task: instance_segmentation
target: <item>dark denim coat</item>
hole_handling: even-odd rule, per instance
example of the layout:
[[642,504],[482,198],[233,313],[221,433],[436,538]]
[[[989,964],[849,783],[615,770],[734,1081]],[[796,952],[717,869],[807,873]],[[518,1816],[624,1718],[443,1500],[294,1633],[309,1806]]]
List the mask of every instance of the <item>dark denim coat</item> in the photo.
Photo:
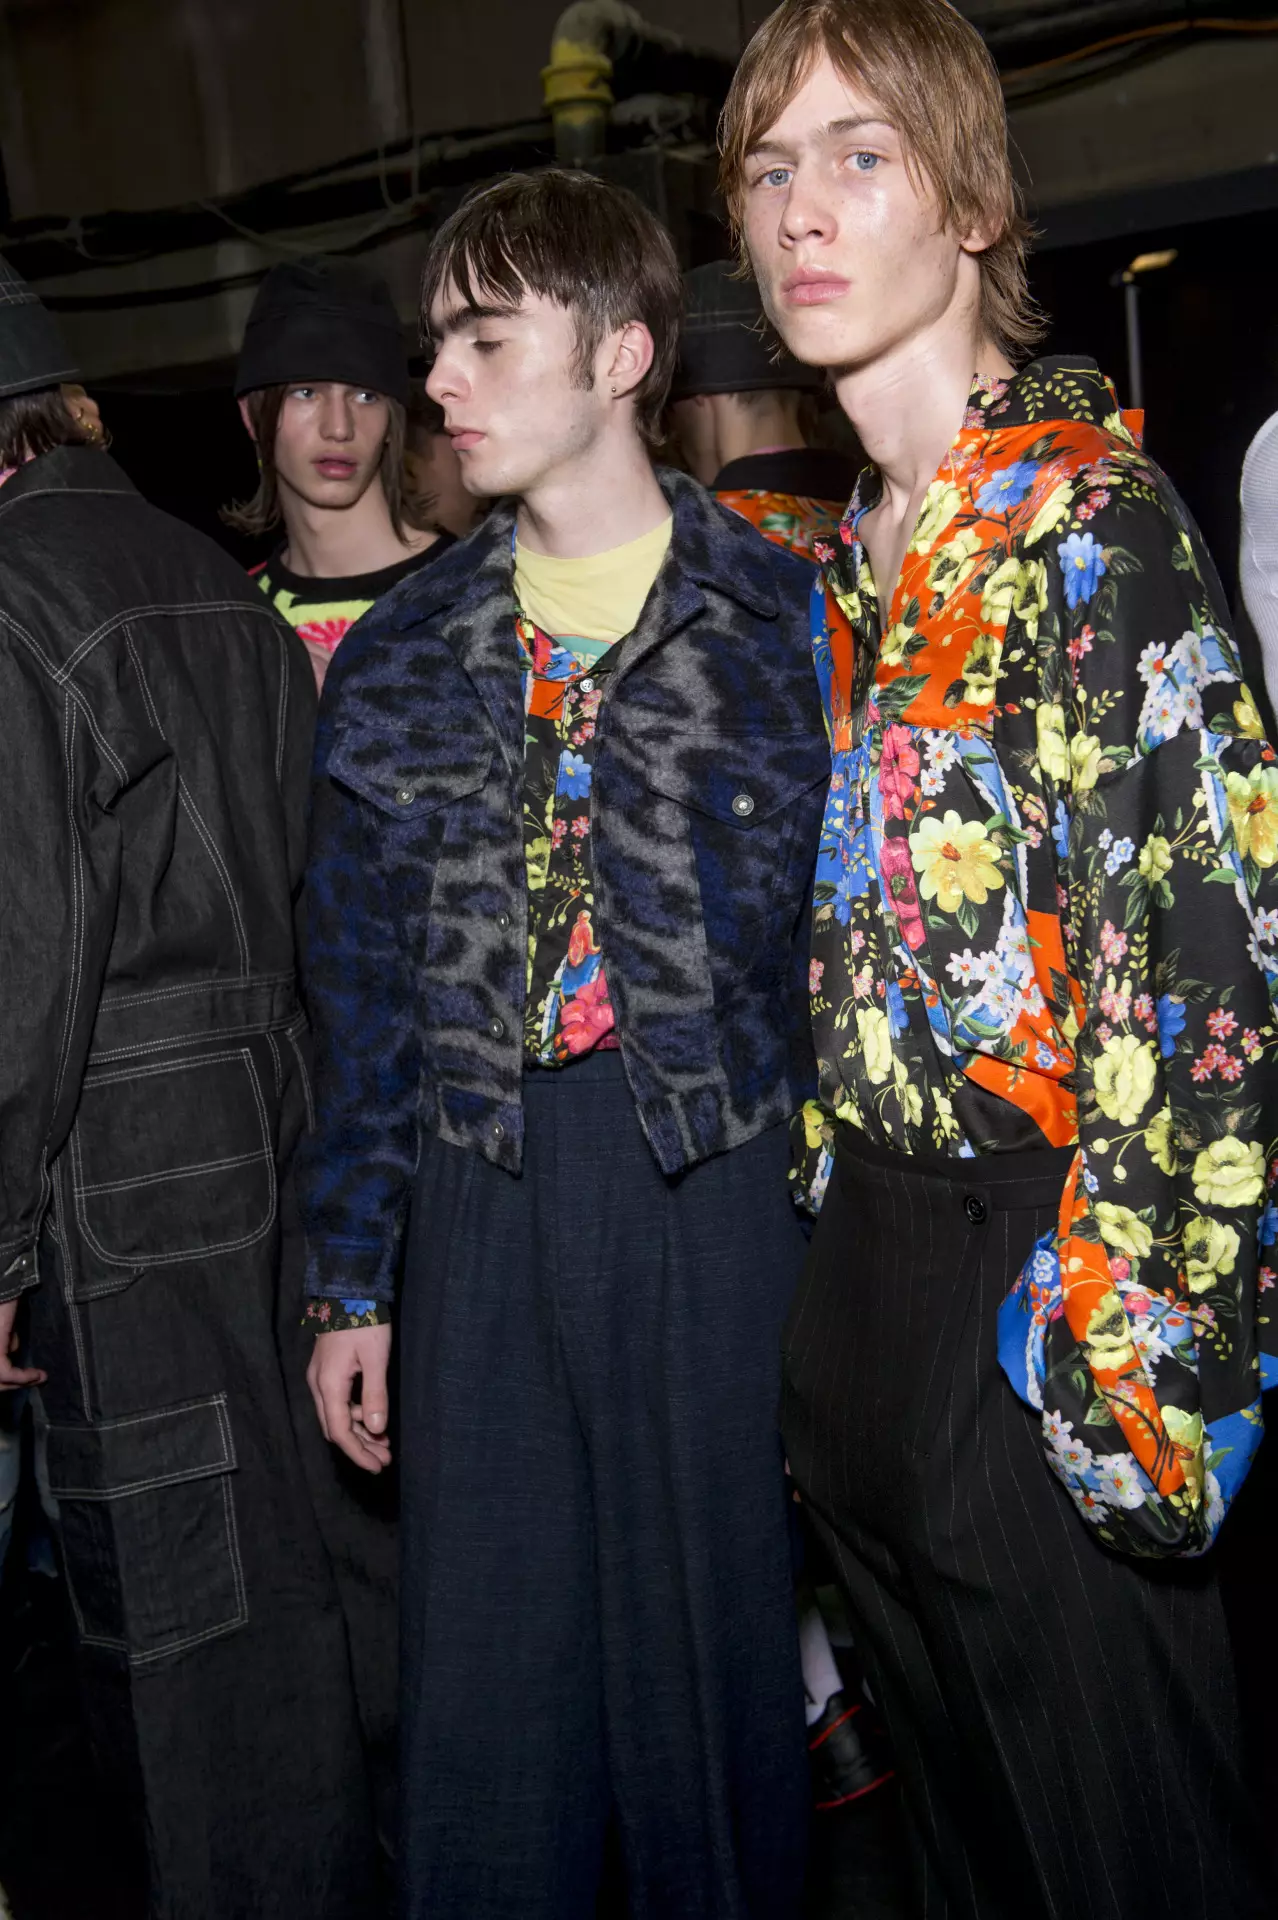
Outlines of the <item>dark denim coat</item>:
[[[518,1171],[524,1138],[521,1087],[528,917],[522,827],[524,713],[514,627],[512,508],[505,507],[445,558],[392,593],[345,640],[325,687],[317,746],[303,978],[316,1039],[316,1131],[304,1150],[301,1179],[312,1294],[389,1299],[422,1129]],[[672,547],[600,706],[591,807],[598,925],[629,1083],[657,1164],[670,1175],[787,1118],[813,1085],[806,1013],[807,907],[830,761],[808,638],[809,565],[772,546],[683,475],[661,475],[675,517]]]

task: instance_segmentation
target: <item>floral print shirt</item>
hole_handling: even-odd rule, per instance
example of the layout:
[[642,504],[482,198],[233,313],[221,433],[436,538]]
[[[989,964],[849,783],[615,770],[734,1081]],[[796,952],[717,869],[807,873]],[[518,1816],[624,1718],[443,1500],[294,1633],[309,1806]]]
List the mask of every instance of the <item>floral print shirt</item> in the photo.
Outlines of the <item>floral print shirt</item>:
[[857,525],[880,495],[874,470],[864,474],[814,595],[814,649],[831,728],[834,770],[818,867],[810,983],[822,1096],[796,1124],[800,1199],[815,1211],[830,1170],[835,1118],[900,1151],[968,1157],[1041,1145],[1075,1147],[1055,1227],[1038,1243],[1000,1313],[1000,1361],[1019,1395],[1040,1414],[1048,1462],[1106,1544],[1134,1554],[1198,1553],[1210,1545],[1261,1438],[1260,1390],[1278,1377],[1271,1312],[1278,1210],[1269,1198],[1278,1164],[1278,765],[1242,676],[1210,559],[1167,479],[1137,450],[1108,384],[1090,361],[1041,360],[1009,381],[977,382],[959,435],[926,495],[891,605],[881,607]]
[[816,560],[818,540],[828,541],[835,536],[842,504],[806,496],[751,489],[716,490],[715,498],[723,505],[740,514],[754,525],[763,536],[807,559]]

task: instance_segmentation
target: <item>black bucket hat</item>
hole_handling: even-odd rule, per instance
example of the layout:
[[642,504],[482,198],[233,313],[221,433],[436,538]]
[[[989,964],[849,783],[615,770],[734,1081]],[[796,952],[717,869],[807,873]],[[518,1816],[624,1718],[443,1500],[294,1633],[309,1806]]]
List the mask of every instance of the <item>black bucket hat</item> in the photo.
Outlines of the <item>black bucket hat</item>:
[[81,379],[56,323],[31,286],[0,255],[0,399]]
[[740,279],[734,262],[722,260],[692,269],[684,275],[684,315],[680,336],[679,355],[670,398],[676,400],[699,394],[787,389],[816,390],[823,386],[823,371],[803,365],[782,349],[764,319],[757,287],[752,278]]
[[263,279],[249,316],[235,377],[235,396],[268,386],[328,381],[366,388],[408,405],[409,393],[408,360],[399,319],[385,283],[372,273],[343,260],[315,256],[277,265]]

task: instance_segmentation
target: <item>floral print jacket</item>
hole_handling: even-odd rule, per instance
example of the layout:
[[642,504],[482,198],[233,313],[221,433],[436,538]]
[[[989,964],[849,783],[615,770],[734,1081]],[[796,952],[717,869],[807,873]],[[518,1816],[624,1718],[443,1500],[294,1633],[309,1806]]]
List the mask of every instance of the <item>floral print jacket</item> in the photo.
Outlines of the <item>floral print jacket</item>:
[[977,382],[961,432],[926,495],[891,607],[881,609],[856,525],[878,497],[877,475],[864,475],[814,596],[814,645],[832,733],[834,768],[818,870],[810,985],[822,1091],[799,1125],[801,1199],[815,1209],[830,1168],[834,1116],[903,1151],[964,1157],[1039,1146],[1075,1146],[1055,1229],[1037,1244],[1000,1314],[1000,1360],[1019,1395],[1041,1414],[1048,1461],[1105,1543],[1133,1554],[1197,1553],[1208,1547],[1261,1439],[1260,1389],[1278,1377],[1270,1313],[1278,1209],[1268,1199],[1278,1161],[1275,988],[1278,971],[1278,766],[1241,673],[1210,559],[1167,479],[1136,449],[1108,384],[1090,361],[1041,360],[1008,382]]

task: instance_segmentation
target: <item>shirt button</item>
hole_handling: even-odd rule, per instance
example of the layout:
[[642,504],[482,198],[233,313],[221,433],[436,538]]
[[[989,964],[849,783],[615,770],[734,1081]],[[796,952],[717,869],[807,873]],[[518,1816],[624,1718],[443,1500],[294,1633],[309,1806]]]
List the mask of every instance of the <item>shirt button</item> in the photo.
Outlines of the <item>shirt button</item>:
[[981,1197],[975,1194],[968,1194],[964,1200],[964,1209],[969,1222],[973,1225],[981,1225],[986,1221],[988,1214],[987,1204]]
[[736,795],[732,802],[732,811],[740,818],[747,818],[753,813],[755,805],[753,797],[745,791]]
[[585,677],[579,683],[579,690],[584,693],[592,693],[595,689],[595,680],[591,677]]
[[415,791],[412,786],[406,785],[398,789],[395,794],[396,801],[401,805],[406,806],[412,803],[415,797]]
[[498,1017],[494,1017],[489,1023],[489,1032],[494,1039],[499,1040],[503,1037],[506,1031],[505,1023]]
[[505,931],[509,929],[511,924],[511,917],[508,912],[502,911],[497,915],[497,924],[500,930]]

